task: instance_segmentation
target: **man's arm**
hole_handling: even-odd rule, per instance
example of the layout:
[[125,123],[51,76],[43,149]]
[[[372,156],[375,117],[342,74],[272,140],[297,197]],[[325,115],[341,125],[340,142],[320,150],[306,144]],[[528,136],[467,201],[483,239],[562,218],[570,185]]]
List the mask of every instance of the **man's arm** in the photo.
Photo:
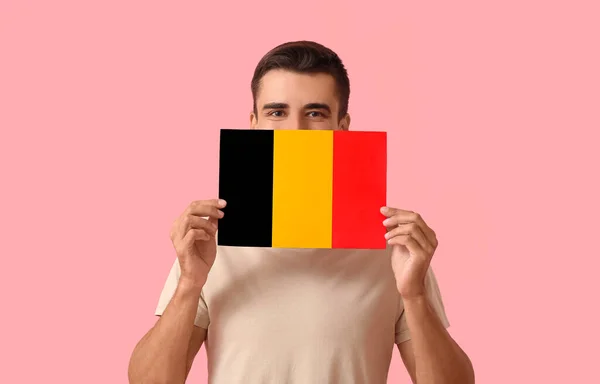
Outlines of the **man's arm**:
[[208,274],[216,258],[217,249],[216,236],[218,219],[225,215],[219,208],[225,208],[226,202],[222,200],[214,200],[193,201],[173,223],[170,236],[177,254],[177,259],[173,266],[163,290],[157,311],[161,316],[154,326],[140,341],[136,346],[130,360],[128,375],[130,384],[165,384],[169,383],[184,384],[193,361],[206,336],[206,330],[195,326],[202,324],[208,325],[208,321],[200,323],[200,306],[202,290],[208,278]]
[[130,360],[128,376],[131,384],[143,383],[148,384],[184,384],[194,359],[206,337],[206,330],[194,325],[196,315],[202,287],[197,285],[180,280],[174,295],[162,315],[154,326],[140,341],[135,348]]
[[435,312],[425,296],[404,300],[404,307],[407,324],[411,335],[411,339],[398,345],[402,359],[414,383],[421,384],[437,383],[442,384],[473,384],[475,380],[473,367],[469,358],[456,342],[452,338],[443,325],[439,317]]
[[438,244],[437,236],[418,213],[389,207],[382,207],[381,212],[387,217],[382,223],[388,230],[385,236],[392,248],[391,261],[398,291],[402,299],[404,307],[404,320],[413,341],[403,343],[402,333],[398,334],[396,340],[399,345],[400,352],[413,381],[418,384],[474,384],[474,371],[470,360],[445,329],[448,324],[443,322],[432,306],[427,293],[435,288],[431,278],[428,279],[431,261]]

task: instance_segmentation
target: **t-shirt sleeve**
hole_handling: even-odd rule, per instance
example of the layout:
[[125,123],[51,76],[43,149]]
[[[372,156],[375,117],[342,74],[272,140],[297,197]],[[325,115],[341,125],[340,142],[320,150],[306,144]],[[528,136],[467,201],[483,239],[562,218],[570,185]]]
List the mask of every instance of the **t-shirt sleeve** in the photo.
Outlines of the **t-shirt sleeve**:
[[[180,267],[178,259],[176,259],[167,278],[159,298],[157,307],[154,314],[161,317],[175,292],[178,284],[181,273]],[[200,298],[194,324],[199,327],[207,329],[209,324],[209,317],[208,310],[203,293]]]
[[[430,267],[426,275],[425,282],[426,294],[429,301],[436,314],[438,315],[444,327],[448,328],[450,324],[447,318],[438,283],[432,268]],[[404,342],[410,340],[411,336],[406,319],[406,316],[403,305],[401,305],[401,315],[396,323],[395,334],[395,341],[397,345]]]

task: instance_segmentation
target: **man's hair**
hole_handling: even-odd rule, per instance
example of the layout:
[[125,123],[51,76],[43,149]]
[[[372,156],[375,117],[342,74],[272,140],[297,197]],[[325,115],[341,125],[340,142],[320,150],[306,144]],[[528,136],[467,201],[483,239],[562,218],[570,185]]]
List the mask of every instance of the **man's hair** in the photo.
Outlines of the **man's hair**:
[[274,48],[265,55],[259,62],[256,68],[252,79],[251,86],[254,113],[258,114],[256,102],[262,79],[269,70],[281,69],[299,73],[318,73],[329,74],[335,79],[337,94],[339,101],[339,114],[338,119],[343,118],[348,111],[349,98],[350,94],[350,86],[347,72],[341,60],[335,52],[328,48],[318,43],[310,41],[296,41],[282,44]]

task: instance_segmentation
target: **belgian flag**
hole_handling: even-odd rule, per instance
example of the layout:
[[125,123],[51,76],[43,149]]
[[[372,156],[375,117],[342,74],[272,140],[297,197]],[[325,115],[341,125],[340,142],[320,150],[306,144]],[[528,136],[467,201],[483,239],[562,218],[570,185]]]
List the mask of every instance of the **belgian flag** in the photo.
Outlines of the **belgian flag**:
[[286,130],[222,129],[220,134],[219,173],[219,198],[227,201],[224,218],[219,221],[218,245],[226,246],[296,248],[363,248],[382,249],[387,245],[384,236],[386,232],[380,208],[386,205],[386,132]]

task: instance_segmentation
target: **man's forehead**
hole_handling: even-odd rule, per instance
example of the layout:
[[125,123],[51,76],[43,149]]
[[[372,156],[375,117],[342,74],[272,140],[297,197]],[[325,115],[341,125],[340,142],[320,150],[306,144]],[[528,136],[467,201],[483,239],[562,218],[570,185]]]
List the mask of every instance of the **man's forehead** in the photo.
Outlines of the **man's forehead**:
[[337,106],[337,94],[335,81],[331,75],[321,73],[309,74],[278,70],[269,71],[262,79],[257,97],[260,104],[274,103],[301,104],[319,103],[332,105],[332,107]]

